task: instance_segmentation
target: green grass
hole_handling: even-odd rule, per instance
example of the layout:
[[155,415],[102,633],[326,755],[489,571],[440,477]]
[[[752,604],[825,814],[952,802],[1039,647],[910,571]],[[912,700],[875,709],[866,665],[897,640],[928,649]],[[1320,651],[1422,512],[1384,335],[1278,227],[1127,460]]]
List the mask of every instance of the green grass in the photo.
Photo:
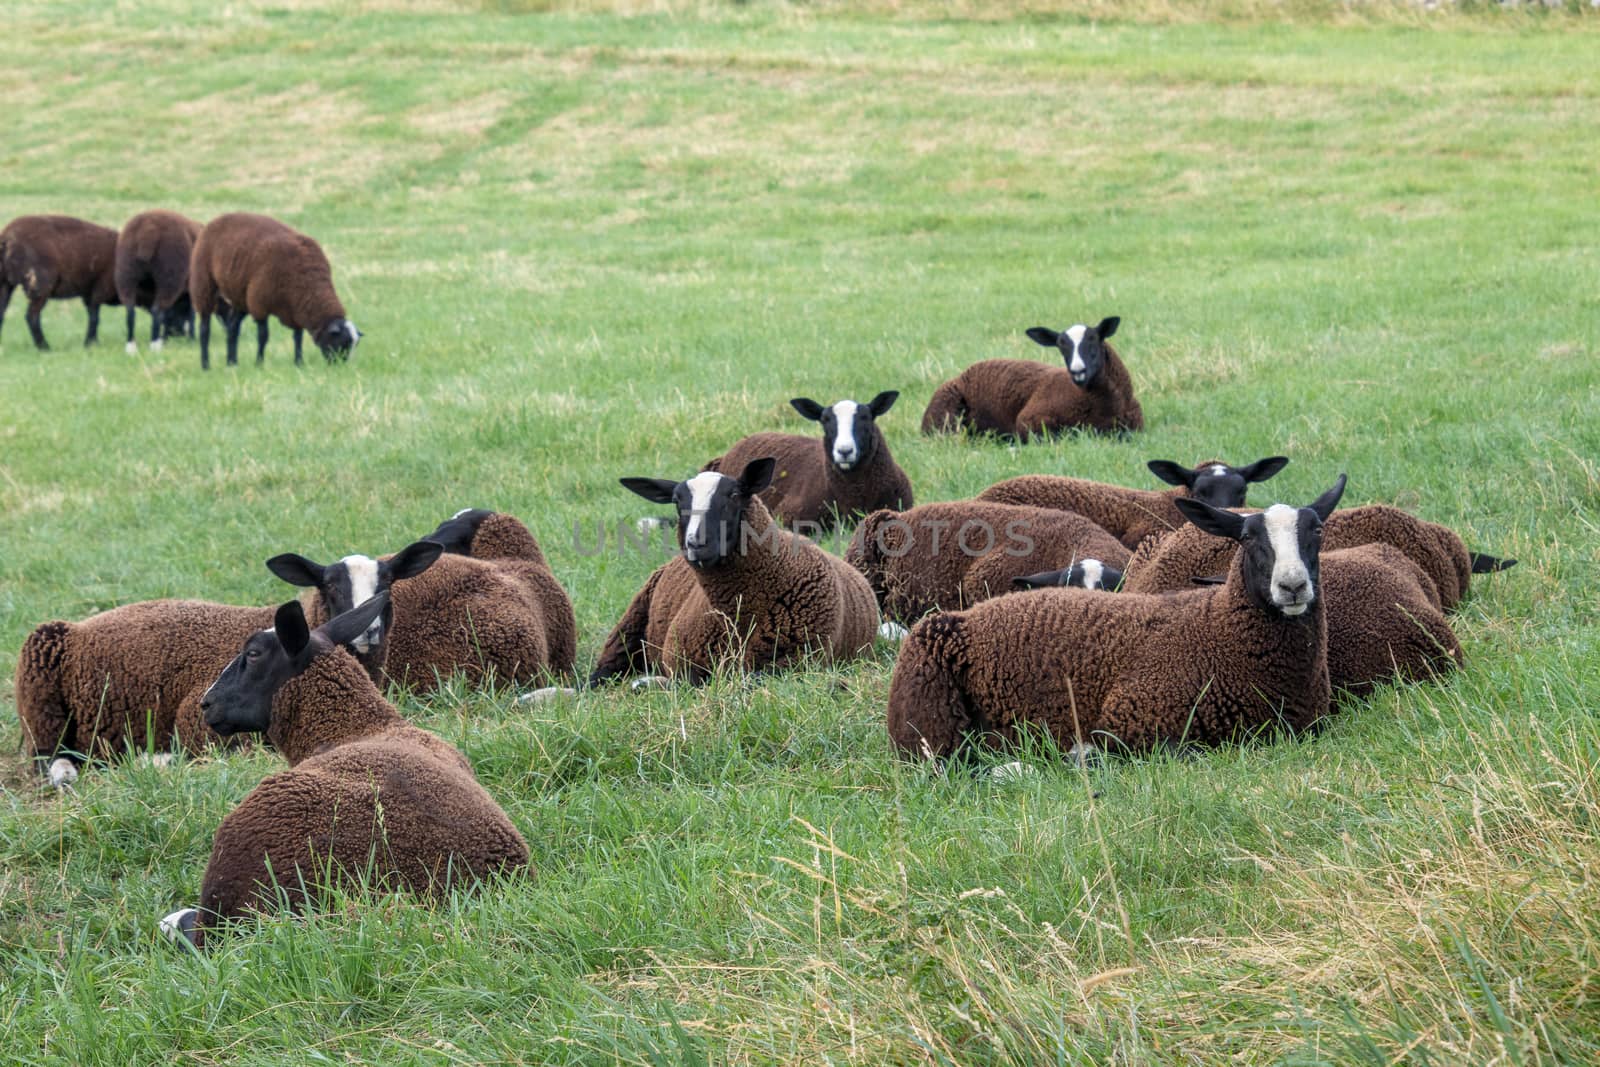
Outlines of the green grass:
[[[891,758],[882,721],[891,656],[763,683],[636,697],[610,691],[531,712],[498,695],[451,689],[402,709],[461,746],[530,842],[539,876],[430,908],[405,898],[341,899],[312,919],[276,917],[194,959],[156,941],[154,919],[195,898],[216,823],[280,760],[263,753],[87,772],[73,798],[44,795],[12,757],[0,788],[0,1023],[8,1063],[318,1062],[1555,1064],[1600,1058],[1600,624],[1600,274],[1595,233],[1600,41],[1590,20],[1558,15],[1289,8],[1283,21],[1241,4],[1135,4],[1116,22],[1105,4],[1020,5],[1010,20],[981,5],[617,5],[232,3],[22,3],[9,6],[0,48],[5,214],[60,210],[115,225],[143,208],[270,211],[319,237],[364,340],[349,366],[294,368],[277,327],[264,365],[200,372],[192,345],[126,358],[114,309],[97,350],[81,349],[82,308],[52,304],[44,323],[57,351],[35,355],[14,299],[0,345],[0,678],[34,624],[162,595],[268,604],[289,594],[260,565],[272,553],[391,552],[465,505],[511,510],[536,530],[577,607],[585,665],[657,557],[580,554],[573,534],[656,511],[616,486],[618,475],[683,476],[746,431],[803,428],[786,401],[903,392],[884,425],[922,500],[956,499],[1010,474],[1048,470],[1150,486],[1145,459],[1293,457],[1265,495],[1303,503],[1347,470],[1350,502],[1396,502],[1521,565],[1481,583],[1456,619],[1469,666],[1445,685],[1396,688],[1348,705],[1320,737],[1078,771],[1031,752],[1040,776],[1008,784],[932,775]],[[936,383],[976,358],[1040,355],[1021,330],[1113,315],[1150,427],[1132,441],[1074,440],[1023,449],[917,437],[919,409]],[[20,735],[9,691],[0,695],[0,742],[14,752]]]

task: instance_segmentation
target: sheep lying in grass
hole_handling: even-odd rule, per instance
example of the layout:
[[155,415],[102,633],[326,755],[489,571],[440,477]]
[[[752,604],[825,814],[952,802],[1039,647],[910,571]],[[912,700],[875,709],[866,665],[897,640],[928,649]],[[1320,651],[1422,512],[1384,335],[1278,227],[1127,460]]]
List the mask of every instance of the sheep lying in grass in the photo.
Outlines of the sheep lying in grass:
[[1233,467],[1219,461],[1209,461],[1188,469],[1167,460],[1151,460],[1147,465],[1153,474],[1177,488],[1166,491],[1142,490],[1077,478],[1046,475],[1028,475],[1000,481],[981,492],[976,499],[1010,504],[1060,509],[1084,515],[1106,529],[1131,550],[1153,535],[1176,529],[1187,521],[1175,505],[1178,499],[1192,498],[1219,508],[1235,508],[1244,505],[1248,483],[1268,480],[1289,462],[1285,456],[1263,458],[1243,467]]
[[593,685],[647,670],[701,682],[722,663],[762,672],[785,668],[813,650],[832,660],[852,658],[872,646],[880,620],[871,588],[858,572],[804,538],[780,529],[757,495],[770,483],[776,460],[766,457],[748,463],[737,479],[715,472],[703,472],[683,482],[640,478],[622,478],[622,484],[651,502],[676,504],[681,553],[651,574],[606,640],[589,681]]
[[1127,550],[1111,535],[1083,516],[1068,512],[975,501],[957,501],[923,505],[904,512],[883,510],[872,513],[858,526],[845,560],[865,575],[886,618],[910,624],[928,611],[958,609],[1014,590],[1013,580],[1036,572],[1042,567],[1069,567],[1076,561],[1092,557],[1119,567],[1127,560]]
[[1178,742],[1215,743],[1241,738],[1276,723],[1299,732],[1328,713],[1330,695],[1324,608],[1318,573],[1321,530],[1345,488],[1342,478],[1308,508],[1275,505],[1259,515],[1243,516],[1186,499],[1178,504],[1194,523],[1241,544],[1222,586],[1163,596],[1100,593],[1076,589],[1046,590],[990,601],[965,611],[935,615],[916,625],[902,647],[891,680],[887,721],[892,742],[903,754],[947,758],[970,740],[989,745],[1014,740],[1018,726],[1031,723],[1047,729],[1064,749],[1083,743],[1139,750]]
[[131,355],[138,351],[134,336],[137,307],[149,308],[152,321],[150,342],[152,351],[160,351],[165,336],[183,330],[185,321],[193,322],[188,282],[193,247],[201,229],[200,223],[174,212],[154,210],[137,214],[124,225],[116,244],[114,279],[119,301],[126,310],[127,328],[126,351]]
[[1108,342],[1121,320],[1111,316],[1093,327],[1079,323],[1059,333],[1046,327],[1032,327],[1026,334],[1039,345],[1058,348],[1067,364],[1065,369],[1027,360],[992,359],[976,363],[936,389],[923,415],[923,434],[961,431],[993,434],[1026,442],[1031,436],[1051,436],[1076,428],[1106,433],[1142,430],[1144,420],[1126,367]]
[[[198,752],[222,739],[206,727],[199,710],[200,696],[245,637],[269,624],[275,609],[167,599],[123,605],[76,623],[53,621],[38,626],[21,646],[15,680],[16,702],[26,750],[47,769],[51,782],[59,787],[76,779],[78,763],[86,757],[111,759],[131,749],[168,748],[175,739],[187,752]],[[420,541],[383,563],[353,555],[307,579],[304,557],[285,554],[268,561],[269,570],[295,584],[312,586],[305,599],[312,618],[326,618],[345,605],[421,573],[441,554],[440,545]],[[376,675],[383,655],[384,621],[381,617],[352,641],[367,668]]]
[[475,778],[470,763],[449,743],[404,721],[343,646],[361,634],[386,606],[386,593],[312,631],[298,601],[276,610],[272,628],[254,633],[208,689],[201,702],[207,724],[219,734],[264,733],[291,768],[267,777],[220,823],[203,880],[199,907],[177,911],[160,921],[163,932],[203,948],[207,934],[222,923],[272,908],[281,893],[295,910],[312,908],[325,885],[371,884],[435,897],[492,876],[529,870],[529,850],[521,834]]
[[212,220],[202,230],[194,246],[190,271],[191,298],[199,323],[202,370],[209,367],[210,315],[220,307],[227,327],[227,364],[236,365],[240,327],[246,314],[257,322],[257,364],[262,363],[268,334],[267,318],[275,316],[292,330],[295,364],[302,365],[302,333],[308,330],[327,361],[347,357],[361,337],[335,292],[327,257],[316,240],[266,216],[234,212]]
[[43,215],[18,217],[0,231],[0,326],[14,289],[20,287],[28,301],[26,321],[37,350],[48,351],[50,347],[42,331],[40,316],[49,299],[80,298],[89,314],[84,346],[96,343],[100,306],[119,303],[113,275],[118,235],[116,230],[68,216]]
[[810,398],[796,398],[790,403],[802,416],[822,424],[823,438],[768,432],[745,436],[723,455],[707,463],[703,470],[722,472],[741,471],[751,460],[769,455],[778,461],[772,485],[760,495],[765,506],[784,526],[806,530],[828,530],[878,508],[904,509],[914,504],[909,479],[894,460],[876,420],[890,409],[899,393],[886,390],[864,404],[844,399],[825,408]]
[[1088,558],[1074,563],[1069,567],[1013,578],[1012,583],[1016,589],[1061,588],[1065,587],[1112,591],[1120,589],[1124,577],[1122,571],[1106,566],[1102,560]]

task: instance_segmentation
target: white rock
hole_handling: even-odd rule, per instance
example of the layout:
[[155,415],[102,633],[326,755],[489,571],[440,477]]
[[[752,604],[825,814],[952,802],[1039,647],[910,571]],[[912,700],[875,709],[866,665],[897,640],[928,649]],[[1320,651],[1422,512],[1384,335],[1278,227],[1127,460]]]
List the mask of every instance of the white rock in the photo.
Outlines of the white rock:
[[518,703],[537,704],[549,702],[562,697],[577,696],[576,688],[553,686],[547,686],[521,695],[518,699]]

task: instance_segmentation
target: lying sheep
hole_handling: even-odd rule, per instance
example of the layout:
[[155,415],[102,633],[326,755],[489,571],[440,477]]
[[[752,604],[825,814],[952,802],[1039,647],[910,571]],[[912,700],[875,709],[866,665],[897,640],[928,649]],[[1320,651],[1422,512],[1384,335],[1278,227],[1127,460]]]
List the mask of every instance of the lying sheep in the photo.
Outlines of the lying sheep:
[[202,230],[194,246],[190,270],[190,289],[195,314],[199,316],[202,369],[209,368],[210,315],[221,306],[227,329],[227,364],[236,365],[240,326],[246,314],[257,322],[258,364],[262,363],[268,334],[267,318],[273,315],[292,330],[296,365],[302,365],[302,335],[307,329],[328,362],[347,357],[361,337],[334,290],[329,262],[317,241],[267,216],[234,212],[212,220]]
[[202,697],[206,723],[219,734],[264,733],[291,766],[264,779],[219,825],[203,880],[199,907],[177,911],[160,921],[163,932],[203,948],[207,934],[225,922],[272,908],[282,894],[297,912],[315,906],[324,887],[368,884],[436,897],[495,875],[528,871],[530,852],[521,834],[476,779],[467,758],[447,742],[406,722],[343,646],[365,630],[385,605],[386,593],[312,631],[298,601],[277,609],[272,628],[252,634]]
[[1320,530],[1345,488],[1342,478],[1308,508],[1275,505],[1259,515],[1243,516],[1188,499],[1178,504],[1196,525],[1247,546],[1235,555],[1224,585],[1165,596],[1102,593],[1075,589],[1046,590],[987,602],[965,611],[935,615],[913,628],[897,659],[889,692],[888,727],[894,746],[907,755],[947,758],[969,741],[990,744],[1012,741],[1020,724],[1046,728],[1063,747],[1111,744],[1134,751],[1183,742],[1210,744],[1241,738],[1276,722],[1299,732],[1328,713],[1330,696],[1324,607],[1318,573]]
[[[53,621],[38,626],[23,643],[16,670],[15,689],[25,748],[42,766],[46,760],[52,785],[75,780],[77,765],[83,757],[112,758],[131,749],[168,748],[174,739],[188,752],[197,752],[221,739],[206,727],[199,712],[199,696],[246,636],[270,624],[274,609],[166,599],[123,605],[76,623]],[[441,553],[440,545],[420,541],[385,563],[354,555],[309,577],[304,557],[285,553],[268,561],[268,569],[294,584],[312,586],[305,599],[312,619],[325,618],[347,603],[367,600],[373,593],[423,572]],[[378,619],[368,633],[356,635],[354,647],[374,676],[382,665],[384,620]]]
[[49,351],[39,318],[49,299],[81,298],[89,317],[84,346],[96,343],[100,306],[118,304],[114,270],[118,233],[113,229],[68,216],[43,215],[18,217],[0,231],[0,326],[14,289],[20,287],[29,301],[25,319],[37,350]]
[[160,351],[165,336],[182,331],[186,320],[193,322],[188,280],[193,247],[202,227],[198,222],[171,211],[153,210],[137,214],[125,224],[116,242],[114,280],[119,301],[126,310],[127,324],[126,351],[131,355],[138,351],[134,337],[136,308],[149,308],[152,320],[150,344],[153,351]]
[[[1374,543],[1393,544],[1415,562],[1431,580],[1444,610],[1452,610],[1466,594],[1470,575],[1506,569],[1517,562],[1469,552],[1459,536],[1446,527],[1417,518],[1388,505],[1369,505],[1340,511],[1331,518],[1324,532],[1324,549],[1329,551]],[[1155,593],[1186,588],[1193,579],[1223,573],[1236,549],[1230,541],[1213,537],[1196,527],[1185,525],[1164,537],[1150,540],[1138,546],[1128,562],[1125,590],[1133,593]]]
[[778,671],[814,650],[832,661],[853,657],[872,646],[880,621],[871,588],[858,572],[804,538],[780,529],[757,495],[769,485],[777,462],[766,456],[748,463],[737,479],[717,472],[703,472],[683,482],[641,478],[622,478],[623,485],[651,502],[676,504],[681,553],[653,572],[606,640],[588,684],[594,685],[641,671],[670,674],[701,683],[721,664],[732,662],[749,671]]
[[1104,590],[1114,592],[1121,588],[1124,572],[1107,566],[1100,560],[1089,558],[1073,563],[1070,567],[1012,578],[1013,588],[1022,589],[1059,588],[1064,587]]
[[1058,348],[1067,364],[1065,369],[1027,360],[995,359],[978,362],[936,389],[923,415],[922,432],[928,434],[959,431],[993,434],[1025,442],[1033,435],[1053,436],[1067,430],[1082,429],[1105,433],[1142,430],[1144,420],[1126,367],[1108,342],[1121,320],[1110,316],[1093,328],[1079,323],[1060,333],[1045,327],[1030,328],[1026,334],[1039,345]]
[[1001,481],[984,490],[976,499],[1019,505],[1053,508],[1082,514],[1106,529],[1132,550],[1151,535],[1174,530],[1186,522],[1175,501],[1188,497],[1221,508],[1235,508],[1244,505],[1248,483],[1268,480],[1288,463],[1288,458],[1275,455],[1237,468],[1218,461],[1208,461],[1188,470],[1169,460],[1151,460],[1147,465],[1153,474],[1177,488],[1166,491],[1141,490],[1076,478],[1046,475],[1028,475]]
[[955,501],[924,505],[902,512],[879,510],[862,521],[847,551],[845,560],[865,575],[886,618],[908,624],[930,611],[959,609],[1014,590],[1013,580],[1048,566],[1067,566],[1086,558],[1100,559],[1118,568],[1127,560],[1127,550],[1112,536],[1085,517],[1069,512],[974,501]]
[[822,440],[802,435],[762,432],[745,437],[721,456],[705,464],[704,471],[739,471],[753,459],[771,455],[778,461],[773,485],[762,494],[762,502],[784,526],[815,531],[830,530],[877,508],[905,509],[913,505],[911,482],[893,458],[876,422],[893,404],[899,393],[885,390],[865,405],[845,399],[825,408],[810,398],[796,398],[790,402],[800,414],[823,425]]

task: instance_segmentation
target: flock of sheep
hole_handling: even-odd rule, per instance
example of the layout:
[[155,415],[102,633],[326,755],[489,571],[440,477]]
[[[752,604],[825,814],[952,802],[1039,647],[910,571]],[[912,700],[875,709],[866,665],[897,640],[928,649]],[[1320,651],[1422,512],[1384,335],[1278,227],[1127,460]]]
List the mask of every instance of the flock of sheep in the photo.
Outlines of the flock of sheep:
[[[1388,680],[1426,680],[1457,668],[1463,655],[1448,619],[1472,577],[1516,562],[1470,552],[1455,532],[1384,505],[1337,510],[1345,477],[1308,505],[1245,509],[1247,486],[1273,477],[1289,460],[1149,464],[1165,492],[1038,474],[1002,481],[970,500],[918,504],[878,425],[899,394],[885,391],[867,402],[792,400],[821,436],[762,432],[744,438],[688,479],[622,478],[624,487],[674,511],[680,552],[650,574],[609,634],[582,686],[700,683],[720,670],[756,674],[862,656],[878,639],[901,642],[887,701],[888,736],[903,755],[949,763],[978,748],[1006,748],[1034,728],[1075,754],[1237,741],[1275,726],[1304,731],[1329,714],[1333,691],[1360,693]],[[288,552],[266,561],[271,572],[306,592],[276,609],[171,599],[126,605],[81,621],[40,624],[22,645],[14,684],[25,748],[58,789],[71,788],[84,761],[235,745],[262,734],[290,765],[265,779],[218,827],[198,904],[162,919],[163,931],[198,947],[212,928],[278,901],[311,907],[322,884],[357,880],[429,894],[529,866],[528,846],[456,748],[405,721],[383,693],[390,684],[428,691],[453,674],[525,688],[523,700],[544,701],[575,692],[577,643],[573,606],[528,528],[511,514],[466,509],[391,556],[350,555],[328,565]],[[204,347],[208,315],[221,309],[233,363],[240,320],[277,315],[296,332],[309,328],[325,353],[347,352],[356,341],[316,243],[262,216],[225,215],[202,228],[170,213],[148,213],[105,240],[73,219],[21,218],[0,235],[5,287],[25,285],[36,343],[38,303],[80,289],[94,319],[112,285],[131,316],[134,305],[153,307],[157,340],[178,310],[181,266]],[[1025,440],[1073,431],[1132,433],[1144,422],[1127,370],[1109,342],[1120,320],[1027,334],[1060,353],[1064,367],[1024,360],[983,360],[935,389],[921,422],[924,433],[959,431]],[[805,536],[853,523],[855,531],[843,559]]]

